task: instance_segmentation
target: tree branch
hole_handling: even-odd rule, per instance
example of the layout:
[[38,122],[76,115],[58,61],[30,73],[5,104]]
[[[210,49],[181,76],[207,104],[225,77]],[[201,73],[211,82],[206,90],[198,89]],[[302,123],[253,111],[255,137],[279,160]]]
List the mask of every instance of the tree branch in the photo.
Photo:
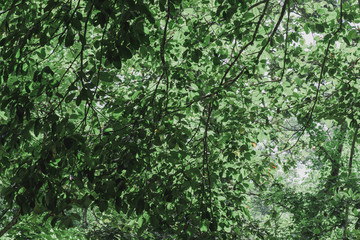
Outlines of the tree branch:
[[166,100],[165,111],[166,113],[168,105],[169,87],[169,81],[167,68],[165,58],[165,47],[167,35],[167,30],[170,17],[170,0],[168,0],[167,3],[167,13],[165,26],[164,30],[163,37],[160,49],[161,59],[163,67],[163,72],[165,76],[166,80]]
[[267,0],[262,13],[258,21],[254,32],[252,38],[252,40],[243,47],[240,50],[238,54],[234,60],[226,70],[224,74],[220,83],[220,86],[222,86],[224,82],[227,75],[231,69],[233,67],[240,57],[243,51],[253,44],[255,40],[257,34],[261,23],[265,15],[267,8],[268,8],[269,0]]
[[22,1],[16,4],[12,4],[12,6],[5,10],[0,12],[0,17],[3,13],[4,14],[13,9],[19,6],[25,2],[25,0]]
[[321,80],[322,80],[324,72],[326,60],[327,60],[330,46],[333,38],[335,38],[337,34],[341,31],[342,27],[343,12],[342,8],[343,2],[343,0],[341,0],[340,7],[340,16],[339,20],[340,24],[339,28],[334,32],[333,37],[328,40],[328,42],[327,47],[325,51],[325,55],[322,62],[320,75],[318,81],[316,94],[315,98],[314,103],[310,111],[308,120],[304,126],[302,133],[298,138],[296,142],[288,149],[286,150],[290,150],[291,149],[297,144],[301,137],[304,133],[310,122],[316,105],[318,100],[320,89]]
[[356,141],[359,128],[359,126],[358,126],[355,131],[354,136],[353,134],[353,139],[351,149],[349,162],[348,171],[348,176],[350,176],[351,175],[352,167],[353,158],[355,150],[355,145]]
[[289,3],[289,0],[285,0],[282,10],[280,14],[280,16],[277,23],[276,24],[270,36],[267,40],[266,44],[262,47],[258,54],[256,62],[258,62],[260,57],[267,46],[275,34],[281,22],[284,15],[285,15],[286,7]]
[[288,34],[290,17],[290,5],[288,2],[288,16],[286,24],[286,35],[285,42],[284,57],[283,66],[281,76],[279,81],[281,82],[283,78],[285,71],[287,55],[287,53],[288,47],[287,49],[288,41]]
[[210,170],[208,158],[208,145],[207,140],[208,136],[207,135],[209,127],[211,115],[212,113],[212,106],[210,102],[208,105],[208,110],[207,114],[208,114],[205,127],[203,139],[203,178],[205,178],[205,166],[206,164],[207,178],[208,182],[209,202],[209,206],[211,213],[211,217],[213,217],[212,202],[212,192],[211,187]]
[[13,218],[0,232],[0,237],[1,237],[10,229],[16,224],[19,218],[21,212],[21,208],[19,208],[15,214]]

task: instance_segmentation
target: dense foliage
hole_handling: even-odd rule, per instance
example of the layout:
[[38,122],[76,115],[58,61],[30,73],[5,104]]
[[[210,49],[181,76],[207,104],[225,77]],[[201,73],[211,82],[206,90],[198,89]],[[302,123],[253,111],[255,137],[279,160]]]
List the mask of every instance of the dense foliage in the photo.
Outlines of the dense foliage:
[[[0,1],[0,166],[1,236],[29,239],[57,239],[68,234],[67,239],[91,238],[96,239],[172,239],[358,239],[360,235],[360,204],[358,148],[358,135],[360,116],[358,49],[360,5],[354,0],[279,0],[201,0],[10,0]],[[293,175],[300,163],[307,167],[309,174],[301,183],[294,183]]]

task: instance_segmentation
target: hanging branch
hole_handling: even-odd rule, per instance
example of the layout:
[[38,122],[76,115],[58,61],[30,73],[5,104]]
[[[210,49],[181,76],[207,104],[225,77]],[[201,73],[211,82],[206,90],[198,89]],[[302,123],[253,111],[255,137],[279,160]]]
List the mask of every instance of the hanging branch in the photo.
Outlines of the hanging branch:
[[[75,57],[68,67],[65,71],[60,79],[58,84],[62,83],[61,82],[65,77],[67,73],[68,73],[75,62],[80,55],[80,51]],[[65,99],[70,92],[69,88],[68,88],[66,92],[63,96],[63,98],[59,101],[57,105],[53,110],[52,112],[56,112],[54,111],[59,108],[62,104]],[[75,84],[77,81],[77,79],[75,79],[70,85],[69,87]]]
[[163,74],[165,75],[166,81],[166,98],[165,113],[167,110],[168,105],[169,89],[169,80],[168,73],[166,65],[165,54],[165,47],[167,35],[167,30],[170,17],[170,0],[168,0],[167,5],[167,13],[165,26],[163,36],[162,42],[160,48],[161,59],[163,67]]
[[150,102],[150,104],[152,104],[153,105],[156,95],[157,90],[161,80],[163,78],[164,74],[163,72],[162,74],[157,82],[155,89],[153,93],[152,98]]
[[355,150],[355,145],[356,141],[359,128],[359,126],[358,126],[355,131],[354,136],[353,134],[353,139],[351,149],[349,163],[348,172],[348,176],[350,176],[352,171],[352,166],[353,158]]
[[[83,60],[84,62],[84,54],[86,43],[86,37],[88,25],[88,22],[90,18],[92,11],[93,5],[95,4],[91,4],[91,6],[87,14],[87,15],[84,26],[84,32],[82,38],[83,38],[81,42],[82,44],[80,54],[81,52],[80,59],[80,70],[81,74],[80,78],[82,82],[83,77],[83,73],[84,65]],[[81,41],[81,35],[79,32],[80,39]]]
[[347,125],[345,120],[343,120],[340,126],[338,139],[337,140],[339,144],[336,151],[337,157],[335,154],[335,160],[334,158],[330,158],[331,164],[331,170],[329,178],[327,181],[326,186],[326,190],[328,191],[335,182],[339,174],[339,168],[341,167],[340,160],[342,154],[343,146],[345,141],[346,129]]
[[[325,54],[322,65],[321,66],[321,70],[320,75],[318,81],[317,90],[314,103],[310,112],[310,114],[306,124],[304,128],[304,132],[307,127],[312,117],[313,112],[315,107],[317,103],[319,94],[321,81],[323,77],[325,66],[326,61],[328,57],[329,50],[332,39],[329,39],[329,41],[326,49]],[[340,7],[340,25],[336,32],[334,34],[333,38],[335,38],[337,34],[341,31],[342,27],[342,23],[343,13],[342,8],[343,0],[341,0]]]
[[[83,40],[81,42],[82,44],[80,54],[80,80],[84,89],[85,85],[83,80],[84,75],[85,76],[84,72],[84,68],[83,57],[85,49],[86,43],[86,38],[88,23],[89,20],[91,15],[93,6],[95,4],[91,4],[91,6],[87,14],[87,17],[84,26]],[[88,109],[85,103],[84,115],[85,115],[82,122],[84,123],[83,128],[84,131],[86,126],[86,121],[88,113],[91,107],[92,101],[87,99],[87,103],[89,104]],[[97,85],[98,87],[99,82],[98,80]],[[81,36],[79,33],[80,38],[81,40]],[[95,97],[95,93],[94,96],[92,97]]]
[[326,50],[325,51],[325,55],[322,62],[320,75],[318,80],[317,89],[313,106],[308,114],[309,116],[306,123],[303,128],[302,132],[295,142],[291,147],[286,150],[285,149],[282,151],[286,151],[292,149],[299,141],[301,137],[304,133],[308,126],[310,122],[316,105],[319,97],[320,87],[321,81],[323,77],[325,66],[325,64],[327,60],[330,46],[332,41],[336,36],[342,29],[343,15],[343,7],[342,9],[343,4],[343,0],[341,0],[340,5],[340,17],[339,19],[340,25],[336,31],[334,32],[333,37],[329,39]]
[[288,16],[286,24],[286,35],[284,47],[285,48],[284,51],[284,58],[282,71],[281,76],[279,82],[281,82],[283,78],[285,71],[287,55],[287,53],[288,47],[287,49],[288,43],[288,32],[289,28],[290,12],[290,5],[288,2]]
[[[359,128],[359,126],[357,126],[354,133],[353,138],[350,155],[348,170],[348,177],[350,177],[352,169],[353,156],[354,156],[355,149],[355,145]],[[349,211],[350,203],[347,203],[345,217],[345,222],[343,232],[343,236],[345,240],[347,236],[347,230],[349,222],[349,218],[348,220],[349,215]]]
[[209,202],[209,206],[211,213],[211,217],[213,217],[212,202],[212,192],[211,187],[210,170],[208,158],[208,145],[207,141],[208,135],[207,137],[212,111],[212,107],[211,103],[209,103],[208,108],[208,114],[205,126],[205,129],[203,139],[203,183],[204,185],[205,177],[205,164],[206,166],[207,178],[208,184]]
[[[103,58],[102,55],[99,61],[99,64],[97,72],[97,81],[94,92],[94,98],[92,98],[90,103],[89,105],[92,109],[95,113],[95,111],[101,114],[95,107],[93,107],[92,103],[94,99],[96,94],[99,87],[100,81],[100,72],[102,68],[102,60]],[[107,22],[104,27],[101,39],[101,42],[100,53],[103,54],[103,45],[104,38],[107,28],[108,22]],[[104,127],[101,127],[101,124],[98,117],[97,117],[99,125],[100,131],[100,137],[101,139],[103,135],[103,131]],[[106,118],[104,115],[102,116]]]
[[[168,25],[170,18],[170,0],[168,0],[167,5],[167,11],[166,20],[162,41],[160,47],[160,54],[163,70],[162,74],[161,75],[157,81],[155,89],[152,95],[152,96],[151,100],[149,104],[154,105],[154,103],[157,91],[161,81],[165,75],[166,81],[166,99],[165,112],[167,112],[168,101],[169,89],[169,82],[168,73],[166,65],[165,54],[165,47],[167,35],[167,31]],[[153,106],[153,111],[154,117],[155,119],[155,111]],[[161,114],[161,110],[160,108],[160,112]]]

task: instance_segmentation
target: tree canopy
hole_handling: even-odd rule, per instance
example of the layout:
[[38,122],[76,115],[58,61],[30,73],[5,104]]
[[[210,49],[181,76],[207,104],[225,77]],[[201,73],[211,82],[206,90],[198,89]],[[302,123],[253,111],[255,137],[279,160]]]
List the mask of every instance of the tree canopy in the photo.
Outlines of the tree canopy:
[[[127,238],[206,239],[356,239],[360,237],[360,207],[359,172],[357,137],[360,123],[359,72],[359,40],[360,4],[354,0],[261,0],[121,0],[5,0],[0,2],[0,168],[1,236],[15,233],[16,222],[27,220],[49,223],[54,228],[70,228],[86,220],[87,209],[94,209],[103,214],[116,215],[121,234],[130,233]],[[302,183],[295,185],[293,176],[301,162],[310,172]]]

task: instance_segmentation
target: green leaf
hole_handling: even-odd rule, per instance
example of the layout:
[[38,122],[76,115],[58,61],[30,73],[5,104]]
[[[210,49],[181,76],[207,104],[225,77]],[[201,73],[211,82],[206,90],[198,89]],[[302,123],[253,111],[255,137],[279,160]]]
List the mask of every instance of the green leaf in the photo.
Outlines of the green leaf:
[[49,66],[45,66],[47,67],[44,67],[42,71],[46,73],[48,73],[52,75],[53,77],[54,75],[54,73]]
[[353,29],[354,30],[352,30],[348,33],[347,37],[349,40],[350,41],[355,38],[356,38],[357,34],[358,35],[357,31]]
[[37,137],[38,136],[40,131],[42,127],[42,123],[41,125],[40,120],[41,119],[37,118],[34,125],[34,135]]
[[82,27],[81,22],[78,18],[74,17],[71,19],[71,24],[73,28],[77,31],[81,31]]
[[131,97],[132,100],[136,100],[139,95],[141,92],[142,91],[136,91]]
[[100,24],[103,29],[107,21],[107,17],[105,13],[101,12],[100,11],[97,15],[97,20],[99,24]]
[[152,215],[150,217],[150,221],[151,225],[155,227],[159,226],[159,223],[158,216]]
[[113,75],[108,72],[101,72],[100,71],[99,76],[100,81],[111,82],[115,81],[114,80],[114,79]]
[[107,210],[108,206],[108,202],[106,201],[98,201],[97,205],[98,205],[100,211],[103,212]]
[[79,96],[76,98],[76,105],[79,106],[80,105],[82,100],[83,100],[83,97],[81,95],[77,95]]
[[132,54],[130,50],[126,47],[125,46],[121,46],[119,49],[119,51],[121,55],[124,59],[130,59],[132,58]]
[[204,220],[203,220],[200,227],[200,231],[203,232],[207,232],[208,230],[209,221],[206,219]]
[[136,208],[136,212],[137,214],[141,214],[144,210],[145,206],[145,201],[143,197],[139,197],[137,201]]
[[114,67],[116,67],[119,71],[121,69],[122,65],[122,63],[120,59],[117,59],[117,60],[113,62]]
[[44,59],[46,57],[45,48],[41,48],[40,52],[37,52],[38,56],[42,59]]
[[69,94],[65,99],[65,102],[68,103],[72,101],[76,94],[74,93]]
[[75,37],[71,29],[68,29],[67,34],[65,40],[65,47],[71,47],[74,43],[74,37]]
[[344,42],[348,45],[350,46],[351,45],[349,40],[347,39],[349,38],[343,37]]
[[40,39],[40,44],[41,46],[45,46],[48,40],[47,36],[45,35],[47,34],[41,34]]
[[316,30],[321,33],[323,33],[325,30],[324,26],[321,24],[316,24],[315,27],[316,25]]
[[225,232],[230,233],[232,229],[230,228],[232,227],[229,227],[225,226],[224,229]]

